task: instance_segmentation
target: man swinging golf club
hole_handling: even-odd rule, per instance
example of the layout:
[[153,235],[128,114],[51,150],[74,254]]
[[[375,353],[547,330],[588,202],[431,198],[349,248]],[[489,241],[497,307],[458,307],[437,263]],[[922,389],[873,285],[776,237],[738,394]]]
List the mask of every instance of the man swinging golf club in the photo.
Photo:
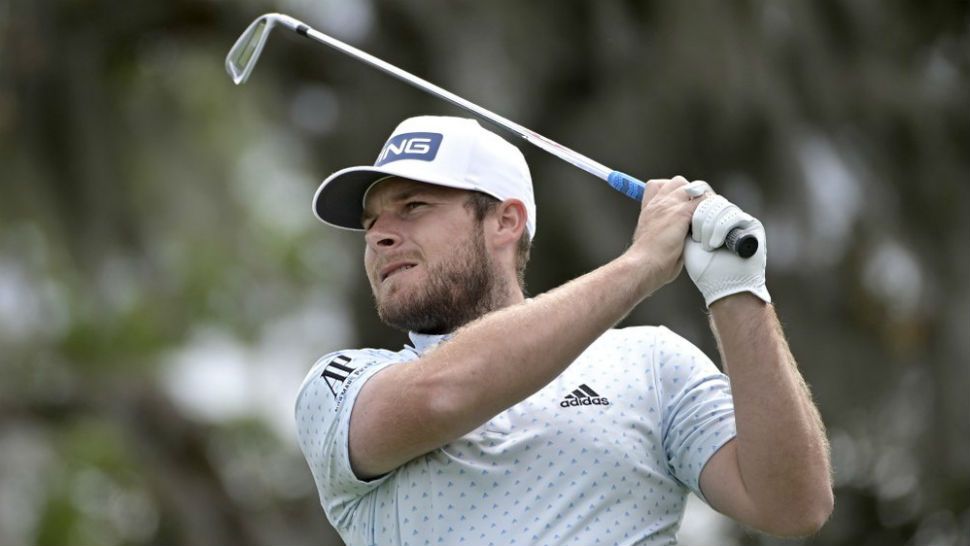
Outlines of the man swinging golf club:
[[[404,120],[387,140],[374,165],[341,170],[324,180],[314,198],[315,215],[331,226],[364,231],[365,268],[381,320],[409,333],[412,344],[397,352],[377,349],[343,350],[321,357],[304,381],[296,402],[297,433],[329,520],[349,545],[494,544],[673,544],[689,491],[746,526],[783,537],[811,534],[828,518],[833,504],[827,443],[822,423],[785,340],[766,288],[764,230],[759,222],[700,183],[678,177],[648,182],[631,246],[611,262],[531,300],[523,295],[523,274],[538,221],[529,170],[518,149],[470,119],[425,116]],[[685,266],[707,303],[726,376],[695,346],[663,327],[614,328],[633,308],[676,277]],[[754,232],[761,242],[755,255],[746,260],[720,247],[727,233],[738,226]]]

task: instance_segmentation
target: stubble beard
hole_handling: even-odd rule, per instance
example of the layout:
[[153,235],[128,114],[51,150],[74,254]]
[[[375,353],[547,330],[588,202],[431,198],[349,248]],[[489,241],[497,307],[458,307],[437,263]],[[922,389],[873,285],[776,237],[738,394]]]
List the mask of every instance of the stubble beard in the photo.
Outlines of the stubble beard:
[[472,230],[473,234],[463,243],[456,245],[458,250],[445,261],[428,267],[424,284],[407,293],[375,300],[379,318],[387,325],[405,331],[437,335],[449,333],[485,314],[500,307],[502,286],[492,261],[485,247],[483,233],[479,230]]

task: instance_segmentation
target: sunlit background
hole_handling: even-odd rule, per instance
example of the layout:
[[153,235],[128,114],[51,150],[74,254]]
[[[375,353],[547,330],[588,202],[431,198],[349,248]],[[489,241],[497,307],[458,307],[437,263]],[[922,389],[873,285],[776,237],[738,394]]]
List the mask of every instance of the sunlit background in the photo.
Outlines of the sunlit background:
[[[318,355],[358,345],[399,348],[407,339],[376,321],[361,270],[362,239],[318,224],[309,203],[319,180],[343,166],[371,163],[396,122],[412,114],[461,112],[315,43],[281,32],[273,35],[249,83],[235,88],[223,70],[223,58],[240,32],[262,12],[284,11],[611,166],[645,178],[678,175],[704,179],[766,223],[769,240],[769,287],[830,432],[835,470],[836,512],[818,537],[786,542],[747,532],[692,498],[680,535],[685,546],[764,544],[962,546],[970,545],[970,213],[970,10],[966,1],[565,1],[510,2],[351,0],[212,1],[5,0],[0,9],[0,545],[337,545],[293,436],[292,405],[299,383]],[[590,176],[516,140],[526,154],[535,180],[540,222],[527,280],[531,293],[539,293],[606,262],[624,250],[636,219],[636,206]],[[716,356],[701,300],[686,275],[640,306],[626,323],[667,325]]]

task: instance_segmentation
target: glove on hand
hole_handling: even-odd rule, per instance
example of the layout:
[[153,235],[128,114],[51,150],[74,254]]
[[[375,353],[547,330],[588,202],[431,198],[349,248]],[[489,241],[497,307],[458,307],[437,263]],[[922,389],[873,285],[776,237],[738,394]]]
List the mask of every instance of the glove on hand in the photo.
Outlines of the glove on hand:
[[[748,291],[770,304],[771,299],[766,287],[765,275],[766,261],[766,244],[765,231],[760,221],[747,214],[720,195],[713,195],[704,199],[695,210],[692,219],[692,234],[685,244],[684,254],[685,266],[689,275],[703,295],[708,307],[717,300],[733,294]],[[728,232],[734,228],[741,228],[753,233],[759,241],[758,251],[746,260],[721,247]]]

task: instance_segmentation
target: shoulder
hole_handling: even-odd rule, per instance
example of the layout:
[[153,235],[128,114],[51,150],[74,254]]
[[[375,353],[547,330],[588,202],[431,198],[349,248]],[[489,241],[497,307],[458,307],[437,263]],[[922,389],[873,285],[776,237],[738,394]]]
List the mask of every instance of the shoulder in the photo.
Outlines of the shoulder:
[[621,328],[608,329],[586,349],[578,360],[597,367],[600,373],[612,367],[618,373],[627,373],[633,370],[651,370],[657,365],[658,357],[673,344],[671,340],[678,337],[667,328],[660,326],[632,326]]
[[396,352],[380,349],[363,348],[365,349],[347,349],[331,352],[319,358],[310,369],[303,381],[297,395],[298,401],[311,385],[320,385],[325,391],[329,391],[332,396],[339,399],[342,392],[366,372],[370,371],[387,364],[409,360],[413,357],[408,350]]
[[[647,326],[635,326],[620,328],[615,328],[607,331],[601,339],[623,340],[644,343],[656,344],[659,348],[660,346],[681,347],[696,347],[696,345],[683,336],[662,325],[651,325]],[[605,336],[612,336],[610,339]]]
[[325,372],[337,373],[344,372],[352,372],[364,365],[372,365],[377,363],[401,360],[401,353],[386,350],[366,348],[362,349],[347,349],[331,352],[317,359],[304,379],[304,385],[309,381],[321,375]]
[[609,358],[632,354],[639,356],[641,363],[645,359],[649,360],[662,348],[675,345],[679,342],[690,344],[664,326],[629,326],[631,327],[615,328],[607,330],[586,349],[583,354],[588,358]]
[[606,331],[594,344],[601,344],[605,346],[637,344],[644,345],[653,345],[659,342],[667,342],[682,338],[664,326],[644,325],[639,325],[620,328],[613,328]]
[[615,353],[622,356],[632,354],[639,357],[639,361],[644,363],[661,375],[695,370],[695,363],[701,363],[706,367],[710,360],[699,347],[684,337],[663,326],[634,326],[611,329],[604,333],[590,348],[599,355]]

